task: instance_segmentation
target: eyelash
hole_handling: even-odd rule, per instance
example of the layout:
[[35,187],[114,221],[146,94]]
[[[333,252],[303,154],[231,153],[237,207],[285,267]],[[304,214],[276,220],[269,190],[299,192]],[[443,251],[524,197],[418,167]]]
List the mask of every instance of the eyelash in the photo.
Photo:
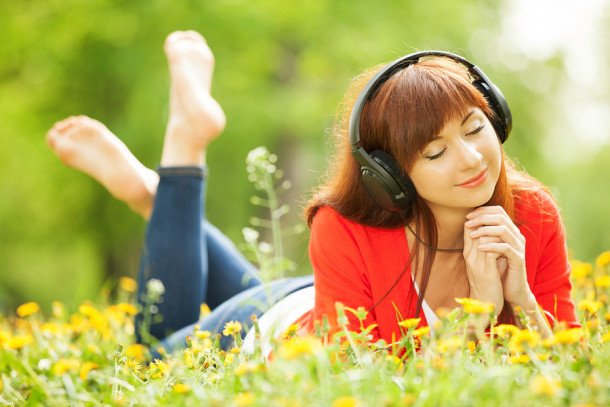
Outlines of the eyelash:
[[[471,132],[467,133],[466,136],[474,135],[480,133],[480,132],[485,126],[485,124],[481,124],[480,126]],[[439,153],[437,154],[426,158],[431,161],[439,158],[445,153],[446,149],[444,149]]]

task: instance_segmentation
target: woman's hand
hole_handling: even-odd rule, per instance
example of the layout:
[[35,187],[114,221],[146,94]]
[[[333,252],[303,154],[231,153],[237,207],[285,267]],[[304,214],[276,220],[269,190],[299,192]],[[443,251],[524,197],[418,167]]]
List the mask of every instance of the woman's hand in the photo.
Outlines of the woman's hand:
[[525,238],[501,206],[484,206],[476,209],[467,215],[468,220],[465,224],[465,229],[470,239],[479,240],[477,250],[494,257],[500,261],[505,259],[507,264],[506,271],[500,269],[500,275],[504,297],[512,306],[528,307],[535,300],[528,283],[525,262]]
[[487,253],[478,248],[483,244],[501,241],[497,238],[493,237],[487,237],[473,238],[469,235],[475,230],[465,226],[464,233],[464,249],[463,254],[466,265],[466,271],[470,287],[470,297],[482,301],[494,304],[496,315],[501,312],[504,304],[504,297],[502,283],[497,260],[498,256],[494,253]]

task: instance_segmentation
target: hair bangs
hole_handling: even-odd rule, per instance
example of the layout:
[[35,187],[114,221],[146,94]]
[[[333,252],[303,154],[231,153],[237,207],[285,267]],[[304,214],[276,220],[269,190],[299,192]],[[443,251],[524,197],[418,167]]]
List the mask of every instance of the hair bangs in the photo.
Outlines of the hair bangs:
[[371,128],[382,129],[387,136],[380,140],[385,140],[382,146],[371,146],[394,154],[396,159],[403,164],[407,171],[412,167],[418,155],[443,129],[452,120],[463,118],[472,106],[481,109],[493,123],[494,115],[485,98],[472,83],[472,78],[466,67],[450,59],[434,57],[409,66],[392,76],[380,89],[375,98],[381,98],[373,115],[363,115],[372,119]]

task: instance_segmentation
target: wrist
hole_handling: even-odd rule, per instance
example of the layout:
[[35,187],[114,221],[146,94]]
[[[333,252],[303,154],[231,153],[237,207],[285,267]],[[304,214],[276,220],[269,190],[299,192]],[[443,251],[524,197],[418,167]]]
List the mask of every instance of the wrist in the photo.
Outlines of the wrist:
[[538,308],[538,304],[536,298],[530,290],[523,298],[516,301],[511,301],[509,302],[513,309],[517,307],[521,308],[523,311],[528,312],[536,311]]
[[474,289],[470,294],[470,298],[483,302],[493,304],[494,306],[494,311],[496,315],[500,314],[503,308],[504,304],[504,297],[496,297],[490,296],[488,292],[479,293]]

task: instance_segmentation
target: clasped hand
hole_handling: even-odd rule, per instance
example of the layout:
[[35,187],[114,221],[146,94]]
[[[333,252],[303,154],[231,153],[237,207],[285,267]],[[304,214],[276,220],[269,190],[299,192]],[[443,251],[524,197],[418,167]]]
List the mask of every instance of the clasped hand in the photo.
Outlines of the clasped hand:
[[525,238],[501,206],[484,206],[476,209],[467,215],[464,231],[464,249],[463,253],[466,264],[466,269],[471,289],[471,297],[495,304],[497,314],[501,311],[505,299],[512,305],[522,306],[530,301],[533,296],[528,284],[525,262]]

